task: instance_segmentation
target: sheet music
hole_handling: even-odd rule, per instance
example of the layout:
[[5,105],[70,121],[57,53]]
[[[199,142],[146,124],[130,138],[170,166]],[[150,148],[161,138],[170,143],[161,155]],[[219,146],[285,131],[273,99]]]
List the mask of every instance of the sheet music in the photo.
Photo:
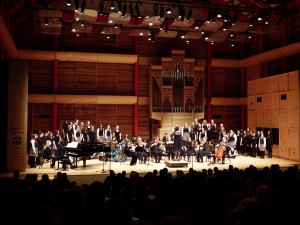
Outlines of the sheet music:
[[66,147],[69,148],[77,148],[78,144],[78,142],[70,142],[72,143],[68,143]]

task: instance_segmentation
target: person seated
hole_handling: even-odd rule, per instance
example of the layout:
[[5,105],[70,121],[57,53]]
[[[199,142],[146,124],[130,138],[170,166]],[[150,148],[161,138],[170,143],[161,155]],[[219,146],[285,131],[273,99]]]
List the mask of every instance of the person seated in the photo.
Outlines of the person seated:
[[236,158],[236,149],[233,147],[231,147],[229,151],[229,154],[230,158]]
[[156,163],[160,163],[160,161],[162,158],[163,153],[162,146],[163,148],[163,143],[160,141],[158,137],[156,138],[155,138],[154,142],[151,146],[150,150],[151,154],[154,158]]
[[124,153],[127,157],[131,157],[131,161],[130,164],[132,166],[136,164],[138,156],[135,151],[133,147],[133,144],[131,143],[126,143],[124,149]]
[[218,159],[222,159],[222,164],[225,164],[225,157],[229,155],[229,151],[230,151],[232,147],[227,144],[227,140],[226,137],[223,137],[221,142],[219,143],[221,144],[216,145],[216,151],[214,155],[213,156],[213,163],[216,163],[217,158]]
[[54,168],[55,167],[56,157],[55,158],[54,153],[50,146],[51,146],[51,141],[49,140],[46,141],[46,146],[43,153],[43,159],[46,159],[51,161],[51,168]]
[[195,153],[195,150],[193,144],[193,142],[189,139],[188,141],[184,141],[183,143],[182,150],[182,156],[185,158],[187,155],[187,161],[190,162],[191,155],[192,157]]
[[69,156],[66,155],[67,152],[65,147],[63,143],[59,143],[57,147],[58,151],[58,155],[56,160],[60,160],[62,163],[62,167],[65,171],[67,169],[67,165],[69,165],[71,169],[75,168],[75,167],[72,163],[69,157]]
[[200,146],[199,144],[199,149],[196,154],[196,161],[202,163],[203,163],[203,156],[208,156],[211,152],[209,148],[208,143],[206,138],[203,138],[201,141]]
[[142,163],[146,164],[147,158],[148,158],[146,149],[144,147],[142,143],[137,143],[137,144],[135,148],[135,152],[136,152],[138,157],[141,161]]

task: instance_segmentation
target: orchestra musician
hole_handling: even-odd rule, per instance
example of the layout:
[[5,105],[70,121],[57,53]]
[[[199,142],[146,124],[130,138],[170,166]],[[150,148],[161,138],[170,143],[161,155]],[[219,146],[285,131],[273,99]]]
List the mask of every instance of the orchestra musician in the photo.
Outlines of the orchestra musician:
[[136,143],[135,152],[136,152],[138,157],[142,163],[146,164],[148,156],[147,154],[147,150],[145,149],[146,143],[142,142],[143,141],[139,141]]
[[131,142],[129,142],[125,144],[124,150],[124,154],[129,157],[131,157],[131,160],[130,165],[132,166],[136,164],[138,156],[135,151],[135,148]]
[[198,151],[196,153],[196,161],[202,163],[203,163],[203,156],[206,156],[210,154],[211,152],[208,145],[207,138],[203,138],[200,143]]
[[222,139],[222,141],[218,144],[216,145],[215,154],[213,156],[213,164],[217,163],[216,162],[216,159],[220,159],[221,157],[222,161],[222,164],[225,164],[225,159],[226,155],[229,155],[229,150],[230,152],[231,147],[232,146],[228,145],[227,138],[225,135]]
[[182,154],[185,158],[186,155],[187,157],[188,162],[190,162],[190,157],[195,153],[193,143],[191,140],[191,138],[188,139],[190,140],[184,141],[182,143]]
[[160,141],[159,137],[156,137],[150,148],[150,153],[154,158],[156,163],[160,163],[161,157],[162,159],[163,151],[161,148],[161,145],[163,145],[163,143],[164,142]]
[[173,151],[173,145],[172,147],[173,142],[171,142],[170,137],[169,139],[168,133],[165,133],[162,139],[162,141],[165,147],[165,151],[167,155],[169,160],[171,160],[172,157],[172,161],[174,159],[174,155],[172,149]]

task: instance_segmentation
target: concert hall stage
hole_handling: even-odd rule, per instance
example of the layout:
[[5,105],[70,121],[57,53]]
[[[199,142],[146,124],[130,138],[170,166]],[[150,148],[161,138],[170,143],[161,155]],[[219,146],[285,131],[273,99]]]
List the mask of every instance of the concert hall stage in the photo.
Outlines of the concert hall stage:
[[[260,169],[266,166],[270,167],[273,164],[278,164],[283,169],[295,165],[299,165],[299,162],[282,159],[274,157],[262,159],[257,157],[255,158],[246,156],[238,155],[235,159],[231,159],[231,163],[228,159],[225,160],[225,164],[218,163],[212,164],[204,158],[204,163],[195,162],[195,158],[189,162],[182,160],[178,162],[167,161],[166,159],[162,159],[159,163],[152,162],[152,160],[145,164],[140,164],[139,162],[135,165],[131,166],[130,161],[122,162],[117,162],[111,161],[104,162],[98,159],[90,159],[86,161],[86,165],[84,168],[82,161],[79,162],[77,168],[73,169],[68,168],[67,170],[57,169],[57,162],[55,169],[51,168],[49,162],[44,164],[42,167],[32,168],[27,168],[25,172],[21,172],[21,178],[24,178],[28,174],[38,174],[39,179],[44,174],[48,174],[50,179],[52,179],[56,176],[57,172],[62,172],[67,174],[70,181],[75,181],[79,184],[89,184],[96,180],[103,181],[112,169],[115,173],[119,173],[125,170],[129,176],[131,171],[136,171],[142,176],[148,172],[152,172],[155,168],[159,172],[162,168],[167,168],[169,172],[175,174],[177,170],[181,170],[186,173],[191,168],[198,171],[205,169],[217,167],[221,170],[226,169],[231,165],[240,169],[246,169],[250,164]],[[1,173],[0,177],[12,176],[12,173]],[[169,166],[169,165],[176,163],[176,167]]]

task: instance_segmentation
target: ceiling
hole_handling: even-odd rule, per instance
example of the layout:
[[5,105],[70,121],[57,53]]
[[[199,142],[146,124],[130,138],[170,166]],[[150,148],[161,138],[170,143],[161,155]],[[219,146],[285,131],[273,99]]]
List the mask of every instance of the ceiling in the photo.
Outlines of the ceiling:
[[[8,13],[15,23],[27,19],[40,20],[42,33],[61,35],[64,23],[71,23],[74,35],[88,34],[92,31],[93,27],[101,27],[100,34],[108,37],[112,37],[122,33],[123,28],[130,28],[129,36],[144,36],[153,41],[157,38],[185,38],[186,40],[197,39],[204,39],[211,42],[223,42],[229,39],[234,42],[250,42],[252,34],[270,34],[276,31],[281,22],[291,15],[297,12],[299,1],[284,0],[183,0],[117,0],[113,1],[95,0],[22,0],[18,1],[10,1]],[[171,13],[167,14],[167,8],[171,8]],[[116,9],[111,9],[112,3]],[[223,16],[217,17],[218,12]]]

